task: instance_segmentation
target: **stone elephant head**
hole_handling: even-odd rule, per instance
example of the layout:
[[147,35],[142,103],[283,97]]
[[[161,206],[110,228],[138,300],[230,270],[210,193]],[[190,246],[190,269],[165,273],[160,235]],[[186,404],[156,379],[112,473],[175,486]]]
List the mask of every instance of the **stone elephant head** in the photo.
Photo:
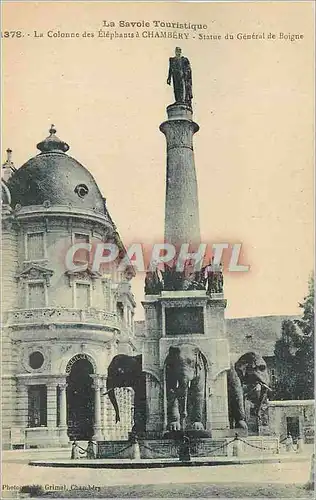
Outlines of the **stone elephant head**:
[[204,427],[202,422],[205,402],[205,384],[206,372],[203,357],[199,349],[193,345],[189,344],[182,344],[184,345],[169,348],[169,352],[165,360],[166,376],[167,406],[168,412],[167,418],[169,430],[184,430],[186,423],[186,419],[188,415],[193,429],[201,431]]
[[263,358],[259,354],[252,352],[247,352],[238,359],[238,360],[231,368],[228,375],[228,392],[229,404],[230,422],[232,427],[247,429],[245,410],[245,399],[248,399],[254,405],[256,416],[258,416],[262,405],[267,396],[269,390],[271,390],[269,386],[269,377],[266,363]]
[[124,387],[131,387],[134,391],[134,430],[143,432],[146,418],[146,399],[145,376],[142,370],[142,355],[132,356],[121,354],[114,357],[110,363],[107,373],[107,393],[115,411],[116,423],[120,421],[120,414],[115,392],[115,388]]

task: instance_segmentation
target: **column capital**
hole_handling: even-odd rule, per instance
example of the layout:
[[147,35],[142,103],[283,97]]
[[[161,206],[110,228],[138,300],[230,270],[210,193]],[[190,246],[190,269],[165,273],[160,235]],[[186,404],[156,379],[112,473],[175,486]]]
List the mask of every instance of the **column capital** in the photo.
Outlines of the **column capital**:
[[67,385],[66,381],[61,381],[63,382],[58,382],[58,384],[57,384],[61,391],[63,391],[67,388],[68,384]]
[[101,375],[96,374],[90,375],[93,381],[93,386],[95,390],[98,390],[102,388],[104,384],[104,382]]

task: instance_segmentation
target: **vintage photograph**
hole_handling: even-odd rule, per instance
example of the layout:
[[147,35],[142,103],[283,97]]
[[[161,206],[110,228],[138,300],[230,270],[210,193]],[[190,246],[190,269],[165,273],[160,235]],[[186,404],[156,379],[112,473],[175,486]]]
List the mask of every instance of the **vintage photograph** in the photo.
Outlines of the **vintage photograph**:
[[1,368],[2,498],[314,498],[314,62],[314,2],[88,2],[5,2],[1,4],[2,101]]

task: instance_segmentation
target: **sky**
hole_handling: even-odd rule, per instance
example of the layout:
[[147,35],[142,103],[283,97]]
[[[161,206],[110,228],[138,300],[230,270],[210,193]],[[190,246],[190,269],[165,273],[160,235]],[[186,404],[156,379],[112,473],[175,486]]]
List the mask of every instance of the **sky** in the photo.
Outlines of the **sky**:
[[[306,294],[308,278],[313,268],[313,155],[314,81],[313,2],[186,3],[54,2],[2,3],[2,30],[21,30],[23,37],[2,38],[2,157],[4,162],[6,148],[11,147],[16,168],[38,153],[35,145],[46,136],[51,123],[55,124],[58,136],[70,145],[70,154],[90,170],[107,201],[107,205],[125,244],[163,240],[166,156],[165,138],[158,127],[166,118],[166,106],[173,102],[172,88],[167,85],[168,60],[177,45],[191,62],[193,77],[193,99],[194,119],[201,128],[194,138],[195,161],[198,183],[201,232],[202,241],[208,243],[225,242],[242,243],[244,263],[251,265],[248,273],[225,273],[226,317],[237,317],[299,313],[298,304]],[[143,275],[138,275],[132,283],[137,302],[136,319],[142,319]],[[154,27],[154,21],[207,25],[199,30],[190,29]],[[100,28],[113,33],[134,32],[134,39],[98,37]],[[146,31],[188,34],[188,38],[148,38]],[[71,38],[49,37],[47,32],[79,32],[79,37]],[[150,27],[119,27],[119,21],[149,23]],[[292,42],[280,33],[301,36]],[[237,33],[258,37],[238,40]],[[94,33],[94,37],[82,36],[84,32]]]

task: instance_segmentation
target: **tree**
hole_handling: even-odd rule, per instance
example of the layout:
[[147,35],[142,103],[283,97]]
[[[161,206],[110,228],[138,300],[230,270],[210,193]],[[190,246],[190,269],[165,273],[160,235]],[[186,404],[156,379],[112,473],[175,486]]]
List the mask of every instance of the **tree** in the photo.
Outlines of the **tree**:
[[301,318],[293,321],[289,320],[283,321],[282,325],[281,338],[276,341],[274,353],[276,362],[277,380],[274,393],[274,399],[286,400],[289,399],[312,399],[314,396],[314,279],[310,278],[309,283],[308,294],[299,306],[303,311]]
[[299,306],[303,311],[302,317],[294,322],[299,327],[300,333],[300,344],[296,353],[295,358],[297,375],[296,378],[296,388],[295,395],[296,399],[310,399],[314,398],[314,280],[312,276],[309,281],[308,295],[304,299],[303,303],[300,303]]
[[275,356],[277,379],[275,386],[273,395],[274,399],[284,400],[293,399],[293,395],[295,391],[296,381],[296,368],[295,355],[300,344],[296,327],[293,321],[289,320],[284,320],[282,324],[281,337],[280,339],[276,341],[274,352]]

